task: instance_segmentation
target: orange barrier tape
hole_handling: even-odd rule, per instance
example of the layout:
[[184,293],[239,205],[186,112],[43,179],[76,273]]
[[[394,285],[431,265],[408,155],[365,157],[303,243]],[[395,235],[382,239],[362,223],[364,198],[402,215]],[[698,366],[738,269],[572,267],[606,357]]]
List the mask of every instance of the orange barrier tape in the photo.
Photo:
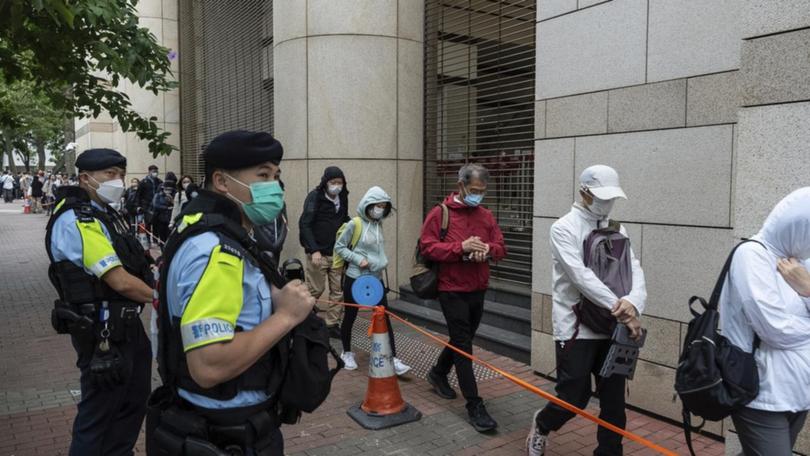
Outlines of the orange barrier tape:
[[323,303],[334,304],[379,312],[378,308],[382,308],[386,314],[406,325],[432,340],[477,363],[495,372],[514,383],[565,409],[593,422],[628,439],[636,442],[662,454],[670,456],[678,456],[674,452],[633,433],[614,425],[575,406],[562,400],[551,394],[495,366],[451,345],[447,342],[388,310],[381,306],[372,307],[355,304],[318,299]]
[[142,230],[150,236],[150,239],[157,241],[160,246],[165,246],[165,243],[159,239],[159,238],[146,228],[146,225],[143,223],[139,223],[136,228]]

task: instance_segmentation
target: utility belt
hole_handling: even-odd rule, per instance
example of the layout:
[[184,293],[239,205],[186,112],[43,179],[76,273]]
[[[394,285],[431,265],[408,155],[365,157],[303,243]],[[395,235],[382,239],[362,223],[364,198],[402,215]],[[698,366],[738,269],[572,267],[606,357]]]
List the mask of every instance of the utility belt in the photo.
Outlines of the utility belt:
[[245,449],[250,448],[256,456],[275,456],[274,438],[280,438],[277,430],[281,424],[274,400],[252,406],[229,409],[208,409],[197,407],[182,400],[173,400],[170,389],[164,385],[153,392],[149,399],[146,421],[146,438],[147,454],[162,456],[240,456],[245,454]]
[[51,318],[53,328],[60,334],[69,334],[82,341],[93,342],[98,339],[107,339],[113,343],[122,343],[127,341],[131,333],[131,328],[141,324],[139,316],[144,306],[130,301],[104,301],[97,303],[73,304],[57,299],[54,303]]

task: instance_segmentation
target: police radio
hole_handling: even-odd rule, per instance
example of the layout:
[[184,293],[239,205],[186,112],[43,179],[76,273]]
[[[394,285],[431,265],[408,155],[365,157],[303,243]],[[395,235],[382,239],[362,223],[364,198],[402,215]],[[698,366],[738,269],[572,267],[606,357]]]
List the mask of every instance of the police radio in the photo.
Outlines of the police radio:
[[304,266],[300,260],[293,258],[284,262],[281,268],[281,273],[287,281],[298,280],[304,283],[305,277]]

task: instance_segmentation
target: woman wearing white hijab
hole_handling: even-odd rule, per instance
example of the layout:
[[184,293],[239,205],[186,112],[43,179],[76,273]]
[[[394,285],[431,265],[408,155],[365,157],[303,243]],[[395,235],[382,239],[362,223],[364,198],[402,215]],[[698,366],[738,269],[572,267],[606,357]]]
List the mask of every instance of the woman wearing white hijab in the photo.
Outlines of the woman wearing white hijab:
[[799,277],[802,273],[796,269],[810,258],[810,186],[795,191],[778,203],[767,218],[761,230],[753,239],[759,241],[744,244],[737,250],[720,299],[720,326],[723,334],[739,348],[752,347],[755,335],[759,336],[761,343],[755,354],[760,381],[759,394],[752,402],[732,416],[745,455],[790,456],[798,434],[803,427],[810,404],[810,299],[803,298],[791,285],[800,286],[801,280],[791,278],[789,284],[780,273]]

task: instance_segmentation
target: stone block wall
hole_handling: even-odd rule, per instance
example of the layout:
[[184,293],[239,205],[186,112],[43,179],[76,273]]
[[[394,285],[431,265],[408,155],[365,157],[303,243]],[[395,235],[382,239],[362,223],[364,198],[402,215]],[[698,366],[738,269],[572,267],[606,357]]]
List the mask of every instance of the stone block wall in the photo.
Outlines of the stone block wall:
[[[539,0],[537,30],[536,145],[534,223],[532,367],[539,373],[549,373],[555,366],[551,319],[551,257],[548,238],[550,225],[569,210],[577,195],[579,173],[591,164],[604,164],[617,168],[629,200],[617,203],[613,217],[624,223],[646,274],[649,297],[643,321],[649,332],[634,381],[630,383],[628,403],[659,415],[679,420],[681,404],[673,399],[674,370],[689,317],[687,302],[691,295],[708,295],[733,241],[733,183],[741,53],[740,8],[737,1],[645,0],[618,0],[599,2]],[[711,423],[707,430],[722,435],[723,423]]]
[[[634,382],[630,382],[629,404],[679,421],[680,405],[673,397],[674,372],[688,320],[687,299],[694,294],[708,296],[725,257],[737,239],[755,234],[772,207],[787,193],[810,182],[809,142],[810,138],[810,0],[775,2],[724,0],[539,0],[537,22],[536,145],[534,223],[532,367],[539,373],[550,373],[555,366],[551,321],[551,261],[547,235],[552,222],[567,212],[577,196],[578,175],[586,166],[601,163],[617,168],[629,199],[616,205],[614,217],[625,224],[646,274],[649,298],[643,321],[649,332]],[[708,431],[727,437],[727,455],[740,450],[729,421],[709,424]],[[810,454],[810,432],[804,432],[795,450]]]

